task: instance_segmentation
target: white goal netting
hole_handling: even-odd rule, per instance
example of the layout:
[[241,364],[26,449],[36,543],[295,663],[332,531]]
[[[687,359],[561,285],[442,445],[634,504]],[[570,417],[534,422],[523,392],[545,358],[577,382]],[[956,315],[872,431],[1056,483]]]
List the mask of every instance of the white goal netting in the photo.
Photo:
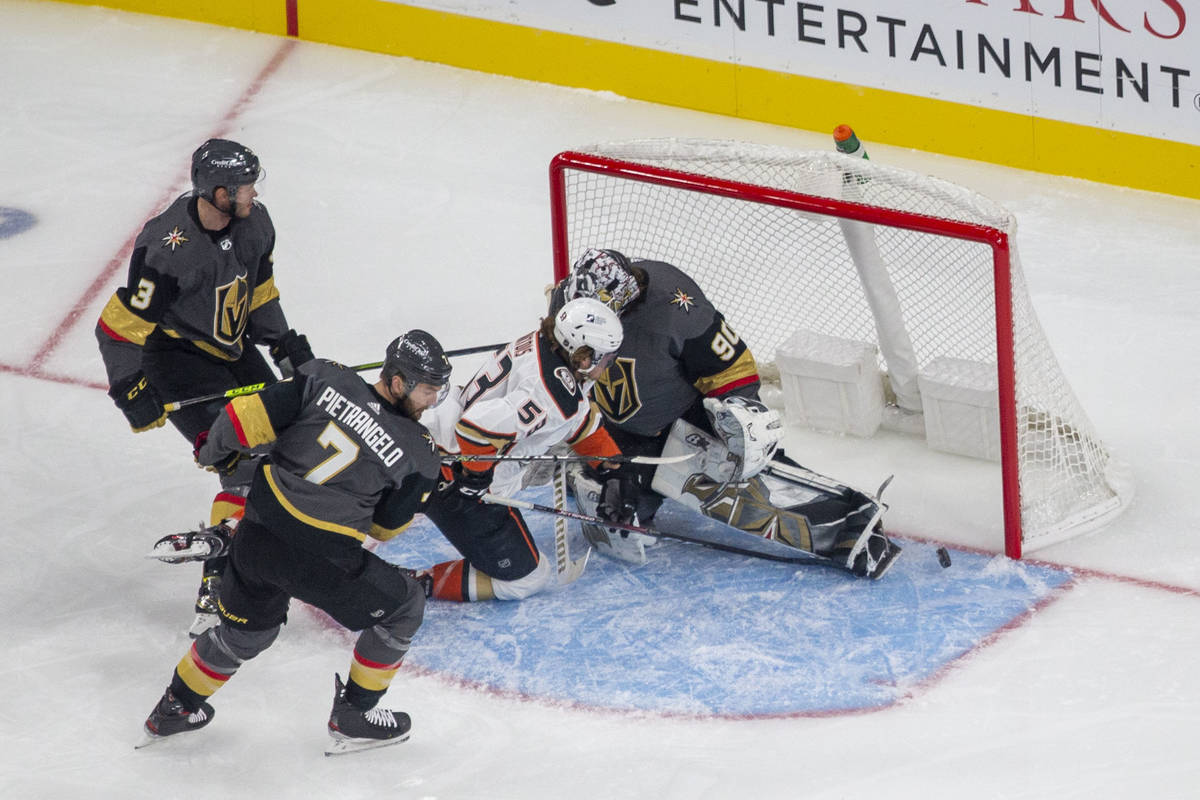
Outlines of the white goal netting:
[[[1131,484],[1103,445],[1064,377],[1032,308],[1015,249],[1016,221],[1008,211],[976,193],[944,181],[834,152],[808,152],[736,142],[684,140],[644,140],[593,146],[559,155],[552,169],[558,266],[590,247],[614,248],[632,257],[669,261],[692,275],[747,342],[769,375],[772,356],[799,325],[822,334],[878,344],[880,366],[899,405],[912,405],[916,374],[943,357],[987,365],[1001,376],[1001,424],[1012,438],[1003,457],[1006,503],[1019,503],[1017,532],[1009,518],[1009,552],[1043,546],[1100,525],[1121,509],[1132,493]],[[1007,407],[1003,399],[1006,370],[1013,390]]]

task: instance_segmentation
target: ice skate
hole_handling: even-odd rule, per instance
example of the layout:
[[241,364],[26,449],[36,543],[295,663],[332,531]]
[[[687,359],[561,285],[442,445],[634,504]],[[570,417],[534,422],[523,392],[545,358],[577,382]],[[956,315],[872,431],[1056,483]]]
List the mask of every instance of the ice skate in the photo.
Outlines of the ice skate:
[[225,555],[228,551],[233,532],[232,519],[218,525],[209,527],[201,525],[198,530],[166,535],[158,540],[146,557],[157,559],[170,564],[209,560]]
[[348,702],[345,697],[345,687],[339,675],[335,675],[335,696],[328,726],[331,741],[324,752],[328,756],[337,755],[396,744],[407,740],[410,734],[411,722],[409,715],[403,712],[374,708],[364,711]]
[[168,688],[158,702],[144,723],[144,737],[134,746],[136,750],[172,735],[197,730],[207,725],[213,718],[215,711],[211,705],[206,702],[201,704],[200,709],[190,713]]

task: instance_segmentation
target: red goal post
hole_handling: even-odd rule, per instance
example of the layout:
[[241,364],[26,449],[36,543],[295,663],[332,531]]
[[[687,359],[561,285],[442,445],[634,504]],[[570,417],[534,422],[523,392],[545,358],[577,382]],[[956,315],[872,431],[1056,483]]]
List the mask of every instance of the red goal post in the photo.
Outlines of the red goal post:
[[760,363],[768,363],[797,323],[826,334],[873,342],[880,348],[879,365],[892,402],[918,409],[917,379],[939,356],[985,365],[995,373],[1005,549],[1010,558],[1100,526],[1119,513],[1132,495],[1132,483],[1096,436],[1060,371],[1031,306],[1015,249],[1015,218],[986,198],[943,181],[837,153],[807,152],[745,143],[692,140],[645,140],[588,147],[556,155],[550,165],[551,213],[555,280],[563,278],[575,257],[588,247],[615,248],[632,257],[665,260],[689,272],[747,341]]

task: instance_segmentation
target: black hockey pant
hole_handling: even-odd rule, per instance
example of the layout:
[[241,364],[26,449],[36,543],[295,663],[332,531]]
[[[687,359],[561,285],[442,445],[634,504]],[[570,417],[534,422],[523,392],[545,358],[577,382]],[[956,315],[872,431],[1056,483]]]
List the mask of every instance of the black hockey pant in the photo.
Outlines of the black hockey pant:
[[292,596],[320,609],[344,627],[361,632],[355,645],[351,676],[369,674],[356,689],[379,698],[408,650],[423,618],[425,597],[418,583],[395,567],[360,547],[343,559],[328,559],[289,545],[285,535],[279,536],[255,521],[243,520],[233,541],[230,561],[221,583],[220,602],[221,624],[199,638],[177,668],[172,684],[177,697],[193,708],[227,681],[243,663],[267,649],[275,640],[285,619]]

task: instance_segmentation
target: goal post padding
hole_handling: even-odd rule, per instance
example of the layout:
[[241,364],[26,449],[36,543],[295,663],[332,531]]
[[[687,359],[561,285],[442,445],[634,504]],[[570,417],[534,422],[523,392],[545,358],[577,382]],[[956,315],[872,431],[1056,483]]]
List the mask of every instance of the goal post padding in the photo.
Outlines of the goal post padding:
[[808,152],[740,142],[691,140],[641,140],[587,147],[558,154],[550,164],[552,234],[555,280],[565,275],[573,259],[588,247],[615,248],[632,257],[667,261],[690,273],[749,345],[767,373],[777,348],[800,326],[831,336],[874,343],[895,404],[913,411],[920,404],[916,375],[938,357],[985,364],[996,370],[1006,554],[1012,557],[1103,525],[1126,505],[1133,491],[1125,469],[1104,447],[1063,375],[1034,312],[1015,248],[1016,221],[1011,213],[981,195],[945,181],[835,152]]

